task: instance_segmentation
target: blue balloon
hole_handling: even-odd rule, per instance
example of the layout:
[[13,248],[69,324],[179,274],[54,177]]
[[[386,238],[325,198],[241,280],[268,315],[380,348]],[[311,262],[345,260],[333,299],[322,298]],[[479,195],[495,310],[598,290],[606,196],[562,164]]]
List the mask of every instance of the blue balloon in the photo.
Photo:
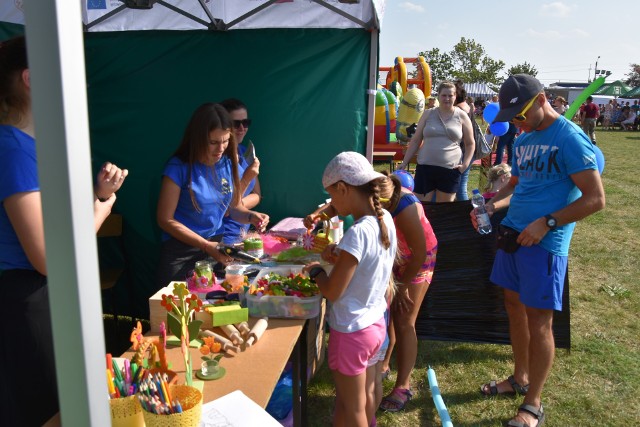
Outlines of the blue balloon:
[[598,146],[594,145],[593,148],[595,152],[596,156],[596,161],[599,173],[602,174],[604,170],[605,164],[605,159],[603,154],[601,150]]
[[498,113],[500,108],[498,103],[489,103],[485,108],[483,112],[483,116],[484,120],[488,123],[492,123]]
[[507,122],[493,122],[489,127],[492,134],[499,137],[500,136],[505,135],[509,128],[509,123]]
[[404,170],[397,170],[392,173],[397,176],[401,183],[401,185],[411,191],[413,191],[414,187],[414,179],[412,175],[408,172]]

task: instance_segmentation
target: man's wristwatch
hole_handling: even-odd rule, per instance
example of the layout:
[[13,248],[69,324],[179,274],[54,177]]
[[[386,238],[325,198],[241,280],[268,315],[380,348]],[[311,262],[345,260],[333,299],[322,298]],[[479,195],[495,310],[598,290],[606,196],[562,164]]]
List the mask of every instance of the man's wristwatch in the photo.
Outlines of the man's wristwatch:
[[546,220],[546,224],[548,228],[552,231],[556,229],[558,224],[557,223],[557,219],[551,215],[550,214],[546,214],[548,215],[545,215]]

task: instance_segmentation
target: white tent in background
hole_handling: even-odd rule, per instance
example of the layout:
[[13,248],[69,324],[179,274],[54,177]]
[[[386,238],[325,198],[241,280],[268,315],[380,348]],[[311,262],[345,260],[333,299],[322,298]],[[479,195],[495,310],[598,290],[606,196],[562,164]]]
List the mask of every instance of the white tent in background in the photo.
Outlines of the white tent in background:
[[467,92],[467,96],[471,96],[476,100],[480,99],[483,100],[489,99],[498,93],[492,89],[485,83],[481,83],[477,82],[478,83],[465,83],[464,86]]

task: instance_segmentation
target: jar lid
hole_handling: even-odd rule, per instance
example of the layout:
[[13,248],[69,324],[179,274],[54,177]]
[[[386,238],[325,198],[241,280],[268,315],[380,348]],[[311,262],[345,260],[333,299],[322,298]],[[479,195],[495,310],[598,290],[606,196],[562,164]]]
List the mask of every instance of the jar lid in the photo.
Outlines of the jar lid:
[[229,265],[225,267],[225,272],[228,274],[244,274],[245,268],[245,266],[241,265]]

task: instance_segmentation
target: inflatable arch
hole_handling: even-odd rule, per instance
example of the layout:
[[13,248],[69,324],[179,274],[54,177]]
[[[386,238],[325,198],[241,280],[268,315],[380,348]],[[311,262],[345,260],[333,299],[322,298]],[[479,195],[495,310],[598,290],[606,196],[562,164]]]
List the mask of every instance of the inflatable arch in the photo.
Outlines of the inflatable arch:
[[[390,140],[390,134],[395,133],[397,141],[405,146],[409,141],[410,137],[407,132],[407,128],[418,122],[424,110],[426,98],[432,94],[432,82],[430,69],[424,57],[420,56],[413,58],[404,58],[399,56],[395,58],[393,67],[380,67],[378,71],[387,72],[384,89],[380,84],[376,96],[374,143],[379,144],[388,144]],[[416,68],[416,78],[408,78],[407,69],[407,64],[414,64]],[[395,116],[397,111],[397,122]]]
[[[424,94],[425,98],[431,95],[432,82],[430,69],[424,57],[420,56],[413,58],[405,58],[398,56],[395,60],[395,64],[393,68],[393,72],[392,81],[397,80],[400,84],[405,94],[409,85],[416,85]],[[407,64],[415,64],[417,72],[417,78],[407,78]],[[387,74],[387,83],[390,77]],[[394,80],[393,78],[397,76]]]

